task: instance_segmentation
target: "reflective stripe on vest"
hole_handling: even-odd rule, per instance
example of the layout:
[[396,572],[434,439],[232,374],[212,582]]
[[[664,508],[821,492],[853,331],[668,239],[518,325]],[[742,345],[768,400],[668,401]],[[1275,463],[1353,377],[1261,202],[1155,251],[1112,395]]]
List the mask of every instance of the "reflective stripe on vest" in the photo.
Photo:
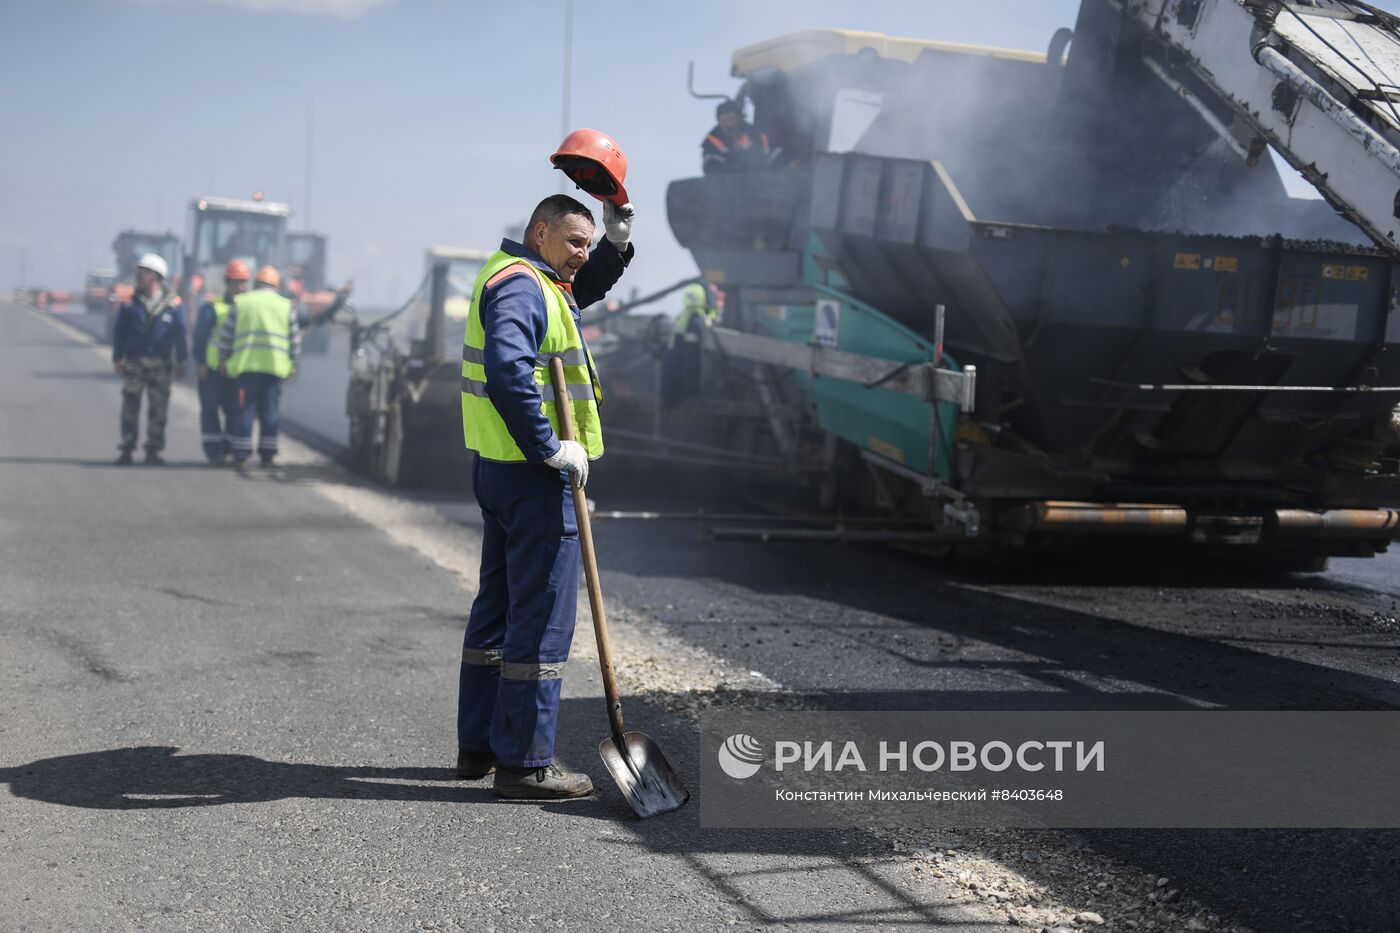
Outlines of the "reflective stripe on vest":
[[214,297],[210,302],[214,310],[216,317],[215,323],[206,346],[206,366],[212,370],[217,370],[219,366],[218,340],[230,309],[229,303],[220,297]]
[[598,405],[602,392],[594,377],[596,369],[586,350],[564,293],[550,278],[523,259],[498,250],[477,275],[467,319],[462,366],[462,414],[465,445],[489,460],[516,462],[526,460],[490,399],[485,364],[485,333],[481,321],[481,304],[487,282],[507,267],[517,264],[536,278],[545,299],[547,322],[546,334],[534,360],[534,380],[541,394],[542,410],[557,435],[562,437],[549,363],[553,356],[561,359],[579,441],[593,460],[602,455],[603,447]]
[[266,373],[285,379],[293,371],[290,350],[291,305],[289,300],[270,288],[260,288],[236,296],[234,305],[237,311],[234,337],[228,365],[228,376],[236,377],[244,373]]

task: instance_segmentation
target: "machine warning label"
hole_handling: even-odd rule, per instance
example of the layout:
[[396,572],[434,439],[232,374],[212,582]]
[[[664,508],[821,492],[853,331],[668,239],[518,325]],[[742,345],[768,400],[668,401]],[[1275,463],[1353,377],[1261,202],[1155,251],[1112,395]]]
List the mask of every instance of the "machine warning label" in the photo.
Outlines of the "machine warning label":
[[1353,281],[1367,281],[1369,272],[1366,266],[1335,264],[1324,264],[1322,270],[1323,279]]
[[901,464],[905,462],[904,451],[898,446],[872,435],[868,439],[867,444],[873,452]]
[[1174,268],[1180,270],[1199,270],[1202,266],[1202,256],[1199,254],[1185,253],[1175,253]]

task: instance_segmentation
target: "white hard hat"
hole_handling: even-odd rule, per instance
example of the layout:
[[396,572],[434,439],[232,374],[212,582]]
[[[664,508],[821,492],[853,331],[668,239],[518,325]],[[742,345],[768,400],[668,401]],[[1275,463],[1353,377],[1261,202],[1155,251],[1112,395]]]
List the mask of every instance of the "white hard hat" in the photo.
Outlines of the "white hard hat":
[[147,269],[157,274],[163,279],[168,278],[168,269],[166,261],[159,255],[154,253],[146,253],[140,257],[136,264],[137,269]]

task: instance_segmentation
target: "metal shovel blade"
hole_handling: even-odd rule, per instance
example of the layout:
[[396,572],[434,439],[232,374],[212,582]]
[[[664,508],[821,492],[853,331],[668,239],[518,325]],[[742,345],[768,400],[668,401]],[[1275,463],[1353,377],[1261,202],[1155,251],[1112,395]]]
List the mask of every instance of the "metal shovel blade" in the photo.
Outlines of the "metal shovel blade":
[[611,735],[600,742],[599,751],[604,763],[629,804],[639,817],[647,818],[678,809],[689,800],[689,793],[671,767],[655,742],[643,733],[629,732],[624,735],[625,749],[619,749]]

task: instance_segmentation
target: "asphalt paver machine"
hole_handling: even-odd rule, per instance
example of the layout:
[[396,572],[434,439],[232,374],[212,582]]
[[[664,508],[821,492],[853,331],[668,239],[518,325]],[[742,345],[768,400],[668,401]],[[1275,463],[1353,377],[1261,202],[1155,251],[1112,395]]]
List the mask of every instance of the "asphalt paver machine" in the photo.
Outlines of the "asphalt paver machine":
[[[722,324],[706,330],[702,392],[757,402],[755,430],[727,435],[735,453],[784,464],[831,501],[923,521],[943,541],[1022,546],[1090,538],[1267,557],[1273,566],[1316,570],[1329,555],[1374,555],[1400,533],[1400,347],[1394,273],[1400,224],[1400,37],[1395,19],[1362,3],[1322,0],[1307,5],[1249,0],[1084,0],[1074,29],[1060,31],[1046,55],[830,30],[796,33],[734,53],[740,100],[783,153],[775,170],[677,180],[667,193],[670,227],[726,301]],[[1316,186],[1323,199],[1290,198],[1270,148]]]

